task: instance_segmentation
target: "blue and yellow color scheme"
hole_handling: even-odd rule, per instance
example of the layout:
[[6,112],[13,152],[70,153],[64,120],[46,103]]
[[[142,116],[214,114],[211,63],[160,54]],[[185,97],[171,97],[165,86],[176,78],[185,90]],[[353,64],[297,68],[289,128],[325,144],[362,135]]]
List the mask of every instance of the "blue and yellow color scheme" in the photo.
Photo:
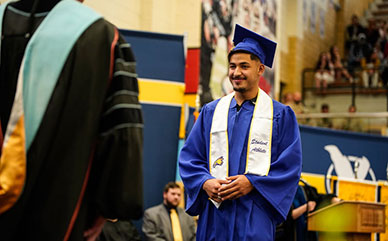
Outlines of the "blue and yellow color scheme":
[[223,159],[224,161],[224,157],[222,156],[220,157],[214,161],[212,167],[215,168],[217,166],[222,166],[224,162]]
[[[139,85],[139,99],[142,106],[145,126],[144,131],[143,167],[144,185],[144,207],[146,208],[160,203],[162,197],[161,193],[165,184],[170,181],[176,180],[177,174],[177,154],[180,149],[186,134],[187,116],[192,113],[195,100],[195,94],[185,95],[185,62],[184,37],[177,35],[170,35],[138,31],[120,30],[126,40],[131,46],[134,52],[137,65],[136,70],[138,75]],[[153,190],[161,190],[157,193]]]
[[[379,136],[341,131],[314,127],[300,126],[302,144],[303,166],[301,177],[311,185],[317,188],[319,193],[335,193],[341,199],[352,201],[359,201],[388,203],[387,164],[386,158],[388,155],[388,138]],[[387,231],[386,233],[377,234],[381,240],[388,241]],[[376,240],[373,234],[371,240]],[[365,168],[362,170],[363,163]],[[388,217],[388,208],[386,212]]]

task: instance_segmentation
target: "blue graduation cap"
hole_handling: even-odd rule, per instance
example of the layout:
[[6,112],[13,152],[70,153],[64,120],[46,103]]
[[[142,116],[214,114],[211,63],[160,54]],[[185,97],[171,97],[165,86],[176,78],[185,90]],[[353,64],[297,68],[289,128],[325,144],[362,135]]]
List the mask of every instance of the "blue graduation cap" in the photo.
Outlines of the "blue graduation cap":
[[276,49],[277,43],[270,40],[256,33],[237,24],[236,24],[233,42],[235,46],[229,53],[229,57],[235,52],[242,51],[246,51],[253,54],[257,56],[263,64],[271,68],[272,68],[272,65]]

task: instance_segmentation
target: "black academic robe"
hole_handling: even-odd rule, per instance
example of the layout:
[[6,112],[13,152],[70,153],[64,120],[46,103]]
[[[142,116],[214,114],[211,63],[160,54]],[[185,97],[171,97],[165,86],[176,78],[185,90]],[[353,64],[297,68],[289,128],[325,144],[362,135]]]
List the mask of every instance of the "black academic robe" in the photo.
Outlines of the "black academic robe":
[[[140,108],[115,108],[121,104],[128,106],[138,106],[138,83],[134,74],[135,70],[134,57],[130,48],[120,35],[116,43],[117,29],[103,18],[88,27],[75,44],[63,68],[37,133],[27,153],[27,166],[25,186],[20,197],[14,206],[0,216],[0,240],[66,240],[83,240],[83,231],[92,225],[93,220],[99,215],[108,218],[118,218],[123,219],[140,218],[142,210],[142,130],[143,120]],[[28,40],[17,35],[24,32],[29,18],[8,9],[4,15],[1,49],[0,80],[0,113],[2,132],[5,132],[15,92],[18,73],[25,46]],[[44,15],[34,22],[37,28]]]

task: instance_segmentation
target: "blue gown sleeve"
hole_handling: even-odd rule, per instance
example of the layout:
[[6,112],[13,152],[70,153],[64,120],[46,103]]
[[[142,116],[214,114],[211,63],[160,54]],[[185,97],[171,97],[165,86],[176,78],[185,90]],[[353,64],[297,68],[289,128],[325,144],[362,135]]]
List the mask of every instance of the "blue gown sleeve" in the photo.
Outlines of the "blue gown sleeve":
[[202,188],[204,182],[209,179],[214,178],[209,172],[208,169],[207,153],[206,149],[208,142],[204,134],[209,132],[205,131],[206,110],[206,106],[204,106],[185,143],[181,151],[179,161],[179,168],[181,177],[188,194],[186,209],[187,213],[191,215],[199,215],[199,213],[208,198],[207,194]]
[[280,222],[286,218],[293,200],[301,173],[302,161],[301,143],[298,124],[292,110],[288,107],[283,107],[281,111],[275,115],[274,115],[272,149],[271,162],[270,170],[267,176],[260,176],[252,174],[245,174],[254,187],[257,200],[264,198],[273,208],[275,215],[275,221]]

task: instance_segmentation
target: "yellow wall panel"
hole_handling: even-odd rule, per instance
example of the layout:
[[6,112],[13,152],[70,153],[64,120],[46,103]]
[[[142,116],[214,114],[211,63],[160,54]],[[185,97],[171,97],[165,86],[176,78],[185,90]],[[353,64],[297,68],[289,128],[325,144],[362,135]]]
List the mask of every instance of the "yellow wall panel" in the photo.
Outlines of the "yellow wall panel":
[[108,20],[120,28],[135,30],[147,31],[182,35],[187,34],[188,39],[187,40],[188,47],[200,47],[201,1],[195,0],[123,0],[112,0],[108,1],[104,0],[85,0],[84,4],[92,8],[104,16]]
[[143,79],[139,78],[139,101],[142,103],[158,104],[165,105],[182,106],[183,101],[184,97],[184,83],[181,83],[169,81],[163,81],[147,79]]
[[325,176],[323,175],[307,173],[302,173],[301,176],[301,178],[311,185],[317,189],[318,193],[324,194],[326,193],[325,184]]
[[375,202],[376,200],[376,195],[377,183],[366,183],[362,182],[352,181],[343,180],[339,179],[338,182],[338,197],[345,200],[354,201],[364,201]]
[[141,8],[141,1],[133,0],[112,0],[108,1],[102,0],[85,0],[84,4],[92,8],[96,11],[103,15],[106,19],[114,24],[120,28],[133,29],[139,29],[136,27],[140,25],[140,16],[142,15]]
[[197,105],[197,94],[185,94],[183,98],[184,99],[183,101],[184,103],[189,105],[190,107],[195,108]]

